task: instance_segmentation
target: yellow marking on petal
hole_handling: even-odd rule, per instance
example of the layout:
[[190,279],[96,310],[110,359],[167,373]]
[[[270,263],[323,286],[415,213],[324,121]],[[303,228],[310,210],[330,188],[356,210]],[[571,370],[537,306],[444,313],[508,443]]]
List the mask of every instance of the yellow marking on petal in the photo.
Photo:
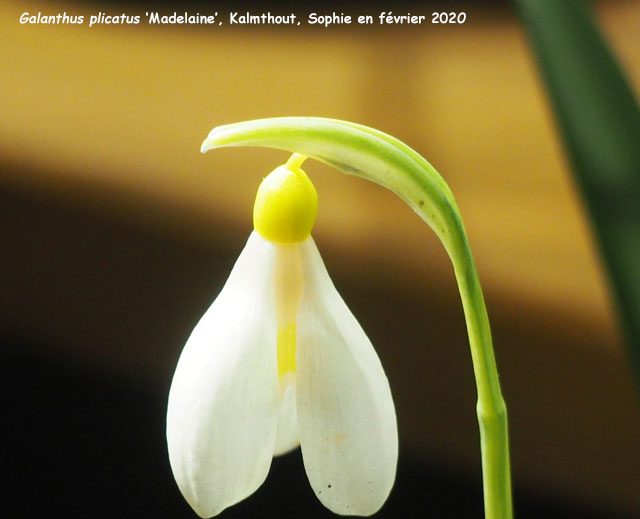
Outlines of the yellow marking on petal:
[[287,373],[295,373],[296,369],[296,327],[295,322],[292,322],[278,330],[277,345],[278,369],[279,376],[281,380]]
[[317,211],[317,193],[311,181],[301,167],[306,157],[299,154],[293,154],[285,165],[280,166],[265,177],[259,187],[256,197],[253,214],[254,228],[262,237],[274,243],[289,243],[303,241],[309,236],[314,225]]
[[276,261],[274,271],[274,289],[278,332],[277,341],[277,350],[278,372],[281,391],[285,389],[288,384],[295,380],[296,364],[296,320],[302,296],[303,282],[300,248],[297,243],[278,245],[276,251]]

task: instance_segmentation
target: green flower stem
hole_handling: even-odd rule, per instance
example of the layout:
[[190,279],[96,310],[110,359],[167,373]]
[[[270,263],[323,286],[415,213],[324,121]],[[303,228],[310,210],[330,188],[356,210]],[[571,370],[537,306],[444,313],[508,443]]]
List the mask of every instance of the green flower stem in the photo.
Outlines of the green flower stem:
[[322,118],[287,117],[249,121],[214,128],[202,145],[202,153],[217,147],[240,146],[270,147],[303,154],[332,166],[345,173],[356,175],[379,184],[391,190],[412,207],[440,238],[452,261],[465,315],[478,394],[477,410],[480,428],[484,491],[485,515],[487,519],[510,519],[512,514],[509,451],[506,407],[501,393],[492,343],[489,322],[481,288],[462,220],[451,191],[440,175],[422,156],[400,141],[374,129],[348,122]]

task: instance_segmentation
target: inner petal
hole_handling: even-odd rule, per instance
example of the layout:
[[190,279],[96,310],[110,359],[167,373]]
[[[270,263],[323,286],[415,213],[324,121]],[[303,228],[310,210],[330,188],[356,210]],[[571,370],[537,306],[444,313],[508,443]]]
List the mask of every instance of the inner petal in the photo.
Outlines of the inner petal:
[[302,296],[303,282],[301,258],[298,244],[278,244],[274,269],[274,291],[276,303],[277,331],[277,358],[280,399],[278,418],[278,425],[274,455],[283,454],[298,446],[299,442],[296,402],[296,321]]
[[276,261],[274,271],[274,290],[276,301],[277,326],[278,330],[277,343],[278,371],[281,391],[283,394],[289,382],[295,379],[296,365],[296,321],[302,295],[303,285],[303,278],[299,244],[294,243],[290,244],[277,244]]
[[292,380],[294,376],[290,373],[284,377],[289,379],[280,402],[278,413],[278,421],[276,439],[274,451],[275,456],[284,454],[299,446],[299,440],[296,405],[295,382]]

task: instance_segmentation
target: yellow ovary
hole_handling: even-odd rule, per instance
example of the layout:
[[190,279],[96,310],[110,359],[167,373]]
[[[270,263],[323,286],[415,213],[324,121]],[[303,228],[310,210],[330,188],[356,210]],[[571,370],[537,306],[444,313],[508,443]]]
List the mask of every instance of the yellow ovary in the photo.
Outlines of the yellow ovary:
[[309,236],[314,225],[317,211],[317,194],[315,188],[304,171],[300,167],[306,157],[298,154],[293,154],[287,163],[275,169],[263,180],[259,187],[254,206],[253,218],[255,230],[264,238],[274,243],[289,243],[302,242]]

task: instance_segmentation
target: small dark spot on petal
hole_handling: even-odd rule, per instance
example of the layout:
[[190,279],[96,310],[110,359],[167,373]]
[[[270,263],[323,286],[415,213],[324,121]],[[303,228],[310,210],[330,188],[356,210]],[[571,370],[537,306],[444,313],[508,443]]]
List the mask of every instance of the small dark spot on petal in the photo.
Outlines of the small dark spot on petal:
[[424,200],[420,200],[418,203],[418,204],[420,207],[424,206]]
[[332,488],[332,484],[328,484],[327,486],[328,488]]

